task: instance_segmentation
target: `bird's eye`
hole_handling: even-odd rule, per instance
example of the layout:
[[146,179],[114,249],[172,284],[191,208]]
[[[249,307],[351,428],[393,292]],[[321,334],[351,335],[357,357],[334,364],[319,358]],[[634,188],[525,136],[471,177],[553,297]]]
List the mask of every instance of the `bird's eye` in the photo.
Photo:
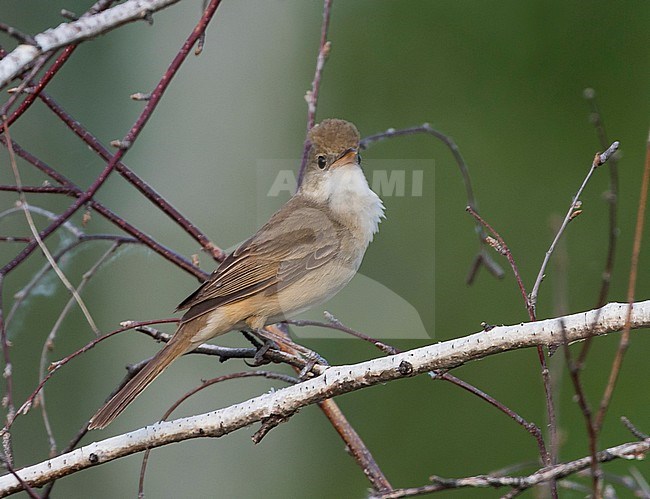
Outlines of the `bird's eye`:
[[325,157],[321,155],[320,154],[317,158],[317,163],[319,168],[324,170],[327,165],[327,162]]

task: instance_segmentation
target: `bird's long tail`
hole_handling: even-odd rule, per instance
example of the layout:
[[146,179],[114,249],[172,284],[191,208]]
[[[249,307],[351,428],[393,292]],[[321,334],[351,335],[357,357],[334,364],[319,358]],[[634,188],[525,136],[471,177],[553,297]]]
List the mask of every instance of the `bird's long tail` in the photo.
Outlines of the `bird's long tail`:
[[156,355],[106,403],[102,406],[89,422],[88,429],[102,429],[108,425],[124,411],[127,406],[175,360],[194,347],[186,339],[186,335],[180,334],[183,330],[179,330],[160,352]]

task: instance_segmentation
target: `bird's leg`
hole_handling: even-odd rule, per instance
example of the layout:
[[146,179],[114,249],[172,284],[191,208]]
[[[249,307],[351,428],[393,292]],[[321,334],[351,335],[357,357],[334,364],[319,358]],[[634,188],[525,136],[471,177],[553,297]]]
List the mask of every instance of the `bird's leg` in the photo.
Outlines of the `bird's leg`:
[[269,363],[269,361],[263,358],[270,349],[280,350],[277,343],[261,328],[247,328],[246,330],[242,330],[242,332],[247,339],[252,343],[257,350],[250,366],[256,367]]
[[325,359],[316,352],[293,341],[290,335],[286,324],[282,323],[278,323],[264,329],[264,337],[272,340],[278,345],[275,347],[302,359],[308,363],[317,364],[328,366],[329,364]]
[[249,329],[251,328],[245,328],[247,329],[242,329],[239,331],[243,334],[247,341],[248,341],[257,349],[261,348],[262,347],[262,343],[253,335],[253,330]]
[[245,336],[257,349],[256,353],[251,364],[253,367],[269,363],[264,357],[269,350],[272,349],[285,352],[290,354],[305,362],[303,377],[307,376],[307,373],[317,364],[326,366],[330,365],[324,358],[314,351],[296,343],[292,340],[287,331],[283,329],[281,324],[267,328],[254,328],[250,327],[241,331]]
[[258,366],[269,362],[263,358],[270,349],[274,349],[279,350],[278,344],[273,340],[265,335],[263,328],[259,328],[254,334],[260,338],[264,340],[262,347],[258,348],[253,359],[254,365]]

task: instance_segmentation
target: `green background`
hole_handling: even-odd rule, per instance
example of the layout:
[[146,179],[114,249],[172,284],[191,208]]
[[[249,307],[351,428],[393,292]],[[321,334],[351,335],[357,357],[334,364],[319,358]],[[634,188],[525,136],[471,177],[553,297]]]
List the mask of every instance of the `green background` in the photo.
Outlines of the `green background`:
[[[650,113],[649,5],[644,2],[508,2],[354,0],[334,2],[329,38],[333,47],[325,69],[317,118],[340,117],[355,122],[363,135],[429,122],[455,139],[467,161],[482,214],[500,231],[513,251],[526,286],[531,288],[559,217],[563,216],[600,147],[582,93],[587,86],[595,88],[611,140],[621,140],[619,215],[620,238],[609,301],[625,301],[632,240]],[[224,249],[248,237],[281,201],[263,196],[276,169],[296,169],[304,137],[306,108],[303,96],[311,84],[320,32],[322,2],[305,0],[224,1],[210,26],[203,55],[188,59],[125,161]],[[449,150],[430,136],[414,136],[378,143],[364,154],[364,168],[370,178],[375,170],[411,171],[425,168],[422,197],[383,195],[387,216],[352,287],[309,315],[317,319],[325,308],[351,326],[405,349],[474,333],[482,322],[511,325],[528,319],[506,259],[494,256],[506,270],[506,278],[497,281],[482,269],[473,287],[464,281],[478,247],[461,180]],[[395,487],[424,485],[431,474],[455,477],[486,473],[523,462],[534,468],[538,449],[528,433],[486,403],[455,387],[421,377],[348,394],[336,399]],[[144,489],[148,497],[364,497],[369,485],[318,408],[309,407],[275,429],[257,447],[249,441],[256,428],[246,428],[222,439],[189,441],[154,451]],[[47,91],[104,143],[123,137],[143,108],[128,95],[152,89],[200,15],[199,1],[186,1],[154,15],[155,25],[131,24],[80,46]],[[146,249],[124,249],[91,282],[83,295],[103,333],[117,328],[120,321],[169,317],[176,304],[195,288],[197,281]],[[543,281],[537,313],[541,318],[595,307],[607,249],[608,213],[603,196],[610,178],[606,167],[597,171],[582,197],[584,213],[570,225]],[[46,388],[47,405],[58,447],[63,448],[123,376],[123,366],[153,354],[160,347],[136,332],[111,339],[59,371]],[[528,350],[503,354],[456,369],[453,373],[489,393],[544,429],[544,400],[536,352]],[[68,297],[51,276],[10,324],[17,404],[36,387],[41,346]],[[12,129],[13,138],[82,186],[88,186],[103,164],[38,102]],[[137,428],[158,418],[172,402],[203,379],[247,368],[242,362],[193,357],[180,360],[107,430],[86,435],[83,444]],[[606,447],[634,439],[617,420],[623,414],[650,432],[648,334],[634,333],[599,446]],[[199,251],[196,244],[115,174],[96,197],[161,242],[188,256]],[[141,456],[137,455],[61,479],[53,497],[135,497]],[[561,354],[552,358],[563,461],[588,454],[586,431]],[[33,34],[58,24],[61,7],[83,12],[91,2],[1,0],[0,20]],[[353,363],[379,355],[363,342],[317,329],[296,330],[300,341],[335,364]],[[175,413],[180,417],[226,406],[282,385],[258,380],[241,380],[219,385],[190,400]],[[38,409],[17,421],[13,438],[18,466],[45,460],[49,448]],[[582,379],[592,406],[601,395],[620,335],[595,340]],[[93,338],[77,309],[65,321],[49,360],[60,359]],[[107,246],[101,242],[72,254],[62,267],[75,283]],[[6,280],[3,297],[5,308],[41,262],[36,256]],[[642,300],[650,295],[647,269],[650,253],[643,249],[636,295]],[[607,464],[604,471],[622,474],[635,467],[648,478],[650,469],[645,461]],[[27,234],[20,215],[0,220],[0,234]],[[68,199],[29,196],[30,202],[54,210],[65,208]],[[442,493],[441,497],[495,497],[496,491],[467,490]],[[84,229],[88,234],[115,231],[96,214]],[[25,184],[38,184],[44,178],[20,162]],[[9,261],[20,245],[0,245],[1,262]],[[1,159],[0,183],[12,183],[6,155]],[[244,346],[243,337],[232,332],[218,343]],[[16,197],[3,192],[1,210],[11,207]],[[53,251],[65,242],[57,235],[47,241]],[[563,490],[562,497],[584,497],[584,492]],[[214,265],[201,253],[201,266],[209,272]],[[0,41],[8,49],[14,45],[5,35]],[[631,493],[616,485],[621,498]]]

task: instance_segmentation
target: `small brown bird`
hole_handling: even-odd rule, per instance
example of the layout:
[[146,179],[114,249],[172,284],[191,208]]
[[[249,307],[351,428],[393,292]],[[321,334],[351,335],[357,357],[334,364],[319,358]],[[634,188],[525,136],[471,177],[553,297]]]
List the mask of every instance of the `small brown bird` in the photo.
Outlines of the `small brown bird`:
[[224,260],[205,283],[179,305],[177,310],[188,309],[181,319],[176,333],[160,352],[95,414],[89,424],[89,429],[106,427],[159,375],[176,359],[210,339],[234,329],[249,328],[256,330],[300,313],[317,304],[329,299],[348,283],[357,272],[367,247],[377,230],[384,209],[381,200],[369,187],[360,165],[359,146],[359,133],[353,124],[339,119],[328,119],[312,128],[309,134],[311,145],[303,181],[296,193],[268,222]]

